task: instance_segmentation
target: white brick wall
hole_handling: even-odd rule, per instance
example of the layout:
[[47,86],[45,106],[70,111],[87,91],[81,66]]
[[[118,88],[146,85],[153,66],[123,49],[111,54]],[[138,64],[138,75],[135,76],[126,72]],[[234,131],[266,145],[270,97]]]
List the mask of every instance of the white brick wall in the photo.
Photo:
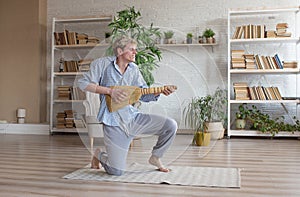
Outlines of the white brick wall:
[[[210,2],[202,0],[190,0],[186,1],[178,0],[154,0],[150,1],[134,0],[76,0],[50,0],[48,3],[48,62],[47,66],[49,70],[51,64],[50,59],[51,48],[50,50],[51,21],[53,17],[70,16],[103,15],[112,14],[112,15],[128,6],[135,6],[136,10],[140,10],[143,18],[140,22],[147,26],[151,23],[160,28],[162,32],[171,29],[175,31],[175,37],[178,43],[183,41],[187,32],[192,32],[196,35],[202,34],[203,30],[208,27],[213,29],[216,33],[217,46],[212,47],[187,47],[183,46],[175,47],[167,47],[163,48],[163,59],[160,63],[160,67],[154,72],[157,84],[174,84],[178,86],[178,91],[173,95],[167,98],[163,96],[158,103],[144,104],[142,110],[155,113],[165,114],[176,119],[180,128],[184,128],[182,117],[182,110],[187,100],[194,96],[202,96],[212,92],[217,87],[227,87],[227,12],[228,8],[254,8],[277,7],[298,6],[300,1],[292,0],[254,0],[250,1],[230,0],[215,0]],[[247,24],[249,21],[241,21]]]

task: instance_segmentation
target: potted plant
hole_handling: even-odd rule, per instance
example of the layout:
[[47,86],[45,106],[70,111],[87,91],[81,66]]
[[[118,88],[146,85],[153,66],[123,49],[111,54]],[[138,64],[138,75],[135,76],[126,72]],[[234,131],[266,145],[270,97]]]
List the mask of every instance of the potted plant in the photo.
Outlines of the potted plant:
[[[114,40],[123,35],[129,36],[134,39],[138,41],[138,51],[136,55],[136,60],[135,62],[138,66],[146,82],[150,87],[154,82],[154,78],[152,74],[153,70],[158,67],[157,62],[161,60],[161,50],[156,46],[158,38],[161,38],[161,33],[158,28],[154,28],[152,23],[149,27],[146,27],[137,22],[141,19],[141,13],[135,10],[134,6],[118,12],[117,11],[117,15],[114,19],[108,26],[112,29],[112,34],[111,36],[113,44]],[[112,46],[110,46],[107,51],[107,55],[112,55]]]
[[217,131],[216,137],[212,137],[212,139],[218,139],[223,137],[224,133],[224,129],[223,124],[226,123],[227,115],[226,111],[227,107],[227,91],[224,89],[217,88],[214,94],[201,97],[192,98],[192,101],[188,105],[188,106],[184,108],[185,120],[185,124],[190,127],[195,131],[194,139],[193,141],[198,145],[197,141],[199,136],[201,141],[205,136],[209,136],[209,140],[210,140],[212,131]]
[[186,125],[193,129],[194,132],[193,143],[199,146],[208,146],[210,142],[210,133],[206,132],[205,125],[206,120],[207,121],[208,117],[207,112],[208,112],[207,108],[207,104],[211,101],[209,97],[194,97],[189,104],[185,107],[183,112],[185,116],[184,120]]
[[235,121],[236,129],[245,129],[246,125],[246,118],[249,116],[250,112],[246,106],[246,104],[240,104],[238,108],[238,112],[236,112],[236,119]]
[[188,44],[192,44],[192,42],[193,34],[191,33],[187,33],[186,38],[187,45]]
[[292,132],[299,131],[300,129],[300,121],[295,118],[297,117],[293,117],[294,121],[294,124],[291,124],[284,122],[284,118],[283,116],[276,118],[272,119],[269,114],[263,113],[254,105],[253,104],[251,108],[248,108],[246,104],[243,104],[239,106],[239,110],[236,114],[236,117],[246,117],[245,119],[251,124],[250,127],[251,130],[255,130],[259,131],[263,133],[269,133],[273,136],[275,136],[279,131]]
[[227,126],[227,106],[228,102],[227,95],[227,90],[225,89],[217,88],[213,94],[211,95],[212,99],[212,100],[209,107],[210,111],[206,125],[207,131],[211,133],[211,138],[214,139],[222,139],[224,136],[224,131]]
[[171,44],[172,43],[172,39],[174,35],[174,32],[170,30],[165,32],[164,31],[165,41],[166,44]]
[[206,39],[206,42],[209,43],[214,43],[214,37],[215,33],[212,29],[208,28],[203,32],[203,37],[207,38]]

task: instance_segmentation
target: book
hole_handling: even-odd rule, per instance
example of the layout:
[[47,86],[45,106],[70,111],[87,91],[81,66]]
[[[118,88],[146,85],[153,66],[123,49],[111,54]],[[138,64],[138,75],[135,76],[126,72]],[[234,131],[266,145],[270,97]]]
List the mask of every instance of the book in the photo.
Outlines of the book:
[[277,64],[280,69],[283,69],[283,66],[281,61],[278,55],[279,54],[275,54],[274,57]]

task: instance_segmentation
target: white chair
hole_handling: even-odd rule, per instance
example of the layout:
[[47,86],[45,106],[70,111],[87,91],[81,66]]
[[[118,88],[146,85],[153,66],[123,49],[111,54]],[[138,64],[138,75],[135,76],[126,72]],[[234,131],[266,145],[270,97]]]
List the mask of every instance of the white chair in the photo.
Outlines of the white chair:
[[100,105],[99,94],[94,93],[90,92],[86,92],[86,99],[83,103],[86,112],[86,124],[88,132],[88,135],[90,139],[90,143],[91,151],[93,151],[94,139],[96,137],[103,137],[103,124],[100,123],[97,118],[98,112]]
[[[95,93],[90,92],[86,92],[86,99],[83,103],[84,107],[85,105],[86,115],[86,124],[88,132],[88,135],[90,139],[90,147],[92,152],[93,150],[94,142],[94,138],[97,137],[104,137],[103,130],[103,124],[99,122],[97,118],[98,112],[100,105],[99,95]],[[139,139],[140,139],[141,136],[136,138],[130,143],[130,147],[134,146],[133,145],[133,141]],[[135,107],[139,107],[141,104],[141,102],[138,102],[134,104]]]

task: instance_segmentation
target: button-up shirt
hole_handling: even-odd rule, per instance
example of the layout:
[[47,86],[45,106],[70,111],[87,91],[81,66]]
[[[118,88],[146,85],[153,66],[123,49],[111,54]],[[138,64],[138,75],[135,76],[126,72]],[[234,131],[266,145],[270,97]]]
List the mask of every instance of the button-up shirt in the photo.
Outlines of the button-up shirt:
[[[135,63],[129,63],[129,64],[125,72],[122,75],[116,62],[116,57],[104,57],[95,60],[91,63],[89,71],[83,75],[83,77],[78,80],[78,85],[81,90],[85,90],[86,87],[91,83],[106,87],[115,86],[135,86],[139,87],[144,88],[148,87],[141,74],[138,67]],[[100,107],[98,115],[98,120],[103,123],[107,125],[114,126],[122,126],[126,131],[126,125],[132,121],[140,111],[131,105],[124,107],[115,112],[109,112],[106,103],[105,97],[104,93],[99,95],[100,101]],[[147,95],[143,95],[139,100],[146,102],[152,101],[156,101],[159,96],[154,96],[152,93]]]

